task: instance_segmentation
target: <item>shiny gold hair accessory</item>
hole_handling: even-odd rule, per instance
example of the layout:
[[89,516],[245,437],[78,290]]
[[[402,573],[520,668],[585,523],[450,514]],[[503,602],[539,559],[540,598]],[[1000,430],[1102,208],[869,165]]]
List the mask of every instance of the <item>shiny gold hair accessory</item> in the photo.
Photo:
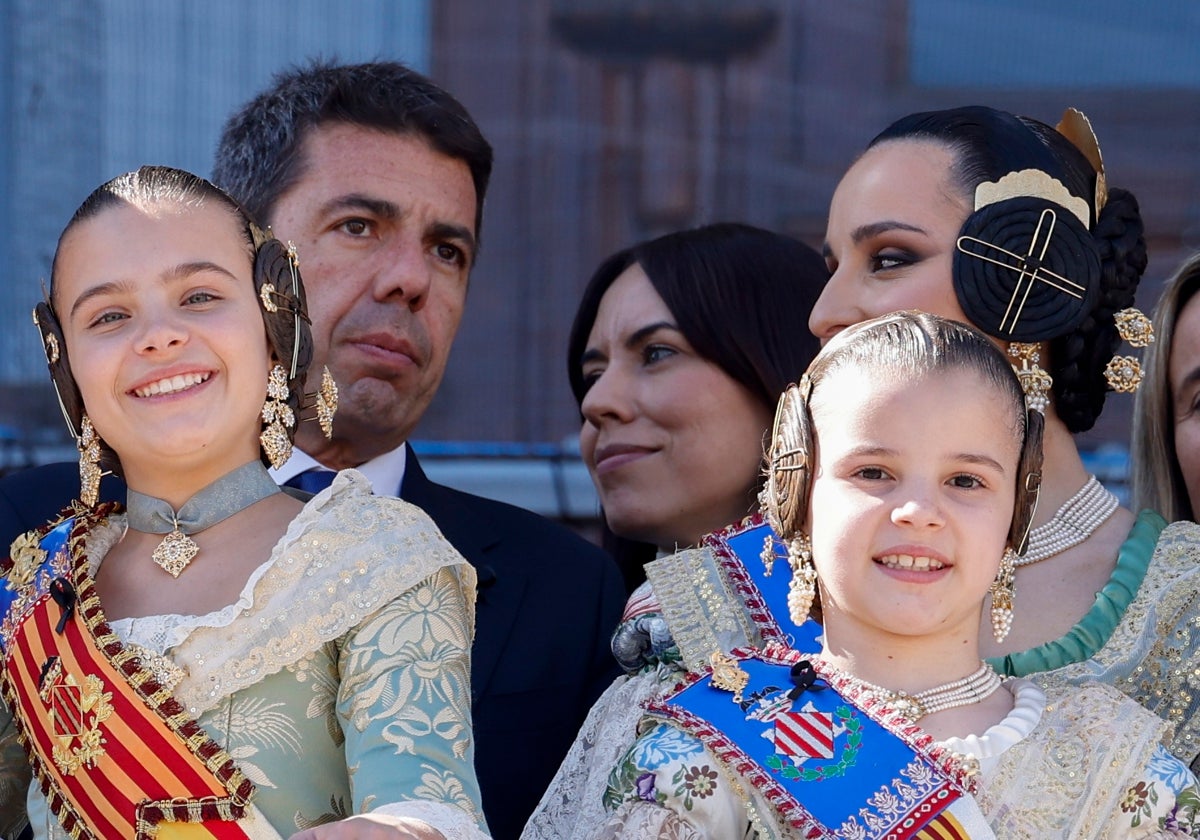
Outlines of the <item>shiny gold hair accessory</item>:
[[[60,360],[60,350],[57,337],[53,334],[48,333],[45,337],[45,352],[47,360],[49,364],[54,364]],[[35,324],[37,323],[35,315]]]
[[262,419],[265,427],[260,436],[261,446],[272,467],[279,468],[290,458],[292,451],[292,443],[288,431],[295,426],[295,416],[287,401],[289,395],[287,373],[281,364],[275,364],[271,369],[268,380],[267,397],[262,410]]
[[992,204],[1009,199],[1027,197],[1037,197],[1061,206],[1071,212],[1087,230],[1090,226],[1090,209],[1086,200],[1072,195],[1062,182],[1045,172],[1037,169],[1026,169],[1008,173],[995,182],[982,182],[976,188],[974,209],[979,210]]
[[[260,303],[265,312],[274,314],[280,310],[282,304],[286,311],[292,312],[295,320],[294,331],[294,341],[291,357],[291,366],[287,376],[289,380],[296,378],[299,357],[301,329],[300,322],[305,318],[300,304],[299,273],[299,257],[294,243],[290,241],[286,243],[286,254],[292,287],[290,294],[281,293],[272,282],[262,282],[259,292]],[[272,238],[253,226],[252,231],[258,230],[258,234],[266,237],[264,242]]]
[[[1136,308],[1127,308],[1114,314],[1117,331],[1121,338],[1135,348],[1144,348],[1155,341],[1151,320]],[[1143,371],[1139,360],[1135,356],[1115,355],[1106,367],[1104,373],[1106,381],[1112,390],[1121,393],[1134,393],[1143,379]]]
[[1049,396],[1053,383],[1052,378],[1048,372],[1039,366],[1040,358],[1039,344],[1015,342],[1008,345],[1008,355],[1018,361],[1013,367],[1026,398],[1027,409],[1044,414],[1049,404]]
[[1103,161],[1097,138],[1089,119],[1080,110],[1073,108],[1067,108],[1056,128],[1059,134],[1066,138],[1088,159],[1096,173],[1096,181],[1094,201],[1095,213],[1098,218],[1107,201],[1107,184]]
[[[798,512],[807,502],[809,467],[805,435],[802,430],[812,385],[808,373],[802,375],[799,384],[789,386],[780,397],[775,414],[768,451],[765,481],[759,495],[759,502],[774,533],[784,537],[788,530],[784,524],[800,519]],[[767,561],[765,545],[762,560]]]

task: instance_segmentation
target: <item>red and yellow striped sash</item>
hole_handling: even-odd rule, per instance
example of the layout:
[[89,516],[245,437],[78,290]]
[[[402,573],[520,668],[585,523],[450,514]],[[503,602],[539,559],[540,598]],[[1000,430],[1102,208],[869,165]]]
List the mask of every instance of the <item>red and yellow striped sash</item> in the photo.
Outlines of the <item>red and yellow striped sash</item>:
[[[105,622],[89,576],[75,563],[77,598],[67,620],[62,622],[63,608],[46,591],[28,608],[11,637],[4,664],[3,694],[17,721],[23,741],[51,809],[72,837],[118,838],[179,837],[243,838],[250,836],[238,821],[247,813],[253,786],[226,752],[210,738],[132,652],[124,649]],[[71,538],[72,555],[81,536],[77,523]]]

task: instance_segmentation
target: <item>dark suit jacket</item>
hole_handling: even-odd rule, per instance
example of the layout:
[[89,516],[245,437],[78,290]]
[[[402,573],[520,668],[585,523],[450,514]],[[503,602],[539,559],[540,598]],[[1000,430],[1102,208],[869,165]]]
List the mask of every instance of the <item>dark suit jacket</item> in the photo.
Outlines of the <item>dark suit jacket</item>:
[[[620,672],[608,646],[626,600],[622,579],[614,561],[606,553],[561,526],[528,511],[435,484],[427,478],[410,447],[400,496],[427,511],[451,543],[476,567],[479,579],[476,634],[472,657],[473,722],[476,739],[476,766],[489,827],[496,838],[516,838],[560,764],[593,702]],[[18,534],[51,520],[78,492],[78,473],[75,464],[56,464],[29,470],[0,479],[0,546],[7,547]],[[102,500],[124,500],[124,486],[110,476],[102,484]]]

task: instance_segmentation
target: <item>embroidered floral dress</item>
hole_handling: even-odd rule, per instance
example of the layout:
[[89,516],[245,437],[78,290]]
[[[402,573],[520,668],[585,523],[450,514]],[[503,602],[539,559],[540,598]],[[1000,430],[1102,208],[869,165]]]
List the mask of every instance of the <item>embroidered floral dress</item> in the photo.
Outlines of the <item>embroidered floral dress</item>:
[[[112,621],[112,632],[144,658],[203,729],[226,750],[257,788],[251,802],[281,836],[367,811],[426,819],[451,838],[486,837],[474,769],[470,721],[469,654],[473,631],[474,574],[422,511],[398,499],[374,497],[362,476],[347,470],[303,508],[267,561],[252,574],[236,603],[204,616],[160,616]],[[29,765],[16,739],[11,715],[4,709],[0,736],[3,815],[25,804]],[[122,514],[91,530],[85,545],[92,574],[125,529]],[[36,783],[28,788],[27,806],[35,837],[65,838]]]
[[780,574],[767,577],[759,554],[770,531],[761,516],[756,515],[706,537],[703,546],[659,558],[646,567],[648,579],[631,597],[612,641],[614,655],[627,671],[596,701],[559,770],[522,833],[522,840],[582,840],[593,837],[609,817],[615,802],[610,792],[622,786],[610,779],[623,771],[625,755],[637,740],[644,702],[657,699],[674,687],[687,672],[704,668],[712,651],[761,646],[769,641],[788,642],[795,638],[785,634],[772,615],[772,606],[786,602],[786,564]]

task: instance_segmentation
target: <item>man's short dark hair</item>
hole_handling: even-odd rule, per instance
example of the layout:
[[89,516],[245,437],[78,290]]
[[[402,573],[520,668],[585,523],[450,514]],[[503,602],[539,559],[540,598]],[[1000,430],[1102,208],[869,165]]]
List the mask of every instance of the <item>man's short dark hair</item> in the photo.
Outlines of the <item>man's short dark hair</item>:
[[341,123],[424,138],[438,152],[468,164],[476,192],[476,236],[481,225],[483,204],[493,162],[493,150],[463,105],[428,78],[398,62],[376,62],[346,65],[315,61],[277,73],[270,88],[246,104],[226,122],[215,155],[212,180],[239,200],[258,222],[268,223],[279,198],[303,176],[302,146],[309,130],[322,125]]

